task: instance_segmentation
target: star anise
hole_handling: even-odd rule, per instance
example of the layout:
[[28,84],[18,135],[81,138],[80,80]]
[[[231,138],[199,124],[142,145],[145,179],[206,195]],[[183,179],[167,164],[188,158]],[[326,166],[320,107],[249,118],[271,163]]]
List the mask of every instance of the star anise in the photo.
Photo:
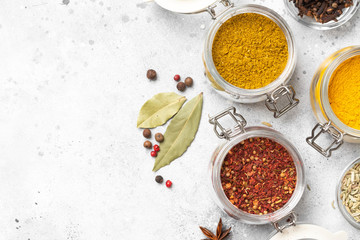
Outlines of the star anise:
[[231,227],[228,229],[224,231],[222,231],[222,219],[220,218],[217,228],[216,233],[216,235],[214,234],[209,230],[205,228],[200,226],[200,228],[203,233],[207,238],[203,240],[222,240],[226,238],[230,232],[231,231]]

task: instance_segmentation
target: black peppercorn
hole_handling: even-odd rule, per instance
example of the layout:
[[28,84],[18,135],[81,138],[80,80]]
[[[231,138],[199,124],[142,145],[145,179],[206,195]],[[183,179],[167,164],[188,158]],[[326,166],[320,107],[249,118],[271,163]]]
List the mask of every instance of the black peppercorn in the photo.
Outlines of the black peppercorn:
[[157,75],[155,70],[151,69],[150,68],[147,72],[147,78],[151,80],[155,80]]
[[151,149],[152,147],[152,143],[149,141],[145,141],[143,145],[144,145],[145,148]]
[[184,82],[179,82],[177,85],[177,89],[180,91],[184,91],[186,88],[186,86]]
[[151,137],[151,133],[150,129],[144,129],[143,132],[143,136],[146,138],[150,138]]
[[163,182],[163,177],[159,175],[158,174],[155,178],[155,181],[160,184],[161,183]]
[[159,133],[156,133],[155,136],[155,140],[160,143],[164,141],[164,137],[163,134]]
[[188,87],[191,87],[193,84],[193,79],[191,77],[187,77],[184,82],[186,83],[184,84]]

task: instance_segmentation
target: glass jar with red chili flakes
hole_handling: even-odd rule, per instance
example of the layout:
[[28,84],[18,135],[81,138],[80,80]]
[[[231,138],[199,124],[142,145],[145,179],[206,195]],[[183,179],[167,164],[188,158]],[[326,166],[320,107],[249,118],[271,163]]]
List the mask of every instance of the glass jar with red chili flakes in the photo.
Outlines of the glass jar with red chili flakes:
[[[231,107],[210,118],[210,123],[214,125],[214,131],[218,137],[227,140],[217,148],[213,154],[210,165],[211,184],[214,194],[214,198],[220,208],[230,216],[243,222],[253,224],[262,224],[271,223],[275,224],[282,219],[290,215],[301,198],[305,188],[304,163],[297,149],[280,133],[269,127],[258,126],[246,127],[246,121],[241,115],[237,113],[235,107]],[[225,128],[222,120],[232,120],[231,128]]]

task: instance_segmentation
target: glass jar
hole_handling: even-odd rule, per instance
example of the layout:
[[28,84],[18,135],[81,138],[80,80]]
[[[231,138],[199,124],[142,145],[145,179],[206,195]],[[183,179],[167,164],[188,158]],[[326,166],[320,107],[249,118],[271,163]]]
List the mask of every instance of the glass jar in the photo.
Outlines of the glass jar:
[[[245,119],[239,114],[236,113],[235,107],[231,107],[210,118],[210,123],[214,125],[214,130],[218,137],[226,139],[224,143],[217,147],[212,156],[209,168],[211,180],[211,187],[215,201],[220,208],[230,216],[243,222],[251,224],[258,224],[275,223],[281,219],[289,215],[301,198],[305,187],[305,180],[304,163],[299,153],[293,144],[292,144],[280,133],[268,127],[257,126],[245,127],[246,123]],[[237,144],[246,139],[254,137],[261,137],[268,138],[282,145],[291,155],[295,165],[297,174],[297,181],[295,189],[289,201],[280,209],[272,213],[261,215],[247,213],[237,208],[229,201],[224,192],[221,184],[220,173],[223,162],[230,149],[231,149]],[[220,124],[220,120],[231,120],[236,125],[226,129]]]
[[[345,142],[360,143],[360,130],[352,128],[343,123],[334,113],[329,102],[328,91],[331,76],[335,70],[341,63],[350,58],[357,55],[360,55],[360,46],[351,46],[342,49],[334,53],[325,60],[320,66],[314,76],[311,85],[310,92],[311,106],[318,123],[315,126],[312,131],[312,136],[306,139],[309,144],[324,156],[329,157],[331,156],[331,152],[337,149]],[[331,139],[331,143],[324,147],[318,143],[317,139],[324,134],[329,136]]]
[[[295,69],[296,61],[296,53],[294,39],[293,35],[288,25],[282,17],[271,9],[257,5],[241,5],[243,6],[234,7],[229,9],[219,16],[216,19],[211,26],[205,38],[205,41],[203,55],[203,60],[205,67],[205,71],[206,75],[210,81],[213,88],[222,95],[234,101],[245,103],[252,103],[265,100],[267,108],[274,113],[274,117],[279,117],[297,105],[299,100],[295,98],[295,92],[292,86],[286,85],[289,81]],[[281,75],[275,80],[266,86],[258,89],[245,89],[239,88],[227,82],[218,72],[213,61],[212,54],[212,47],[215,36],[218,30],[224,22],[236,15],[242,14],[244,13],[255,13],[263,15],[275,22],[282,30],[287,40],[289,54],[287,64]],[[287,104],[280,104],[278,104],[284,100]]]
[[336,199],[338,207],[339,208],[341,213],[348,222],[355,227],[359,229],[360,229],[360,222],[356,222],[353,217],[349,214],[342,202],[342,199],[340,198],[342,181],[348,171],[355,165],[359,163],[360,163],[360,158],[358,158],[352,162],[347,166],[346,167],[340,177],[336,188]]
[[299,11],[298,9],[292,1],[288,0],[284,0],[284,5],[285,3],[286,8],[290,14],[295,20],[308,27],[319,30],[328,30],[336,28],[344,24],[352,18],[355,14],[359,7],[359,0],[353,0],[353,5],[347,8],[343,8],[343,12],[337,19],[337,21],[330,21],[326,23],[320,23],[318,22],[313,18],[306,16],[302,16],[304,17],[299,16]]

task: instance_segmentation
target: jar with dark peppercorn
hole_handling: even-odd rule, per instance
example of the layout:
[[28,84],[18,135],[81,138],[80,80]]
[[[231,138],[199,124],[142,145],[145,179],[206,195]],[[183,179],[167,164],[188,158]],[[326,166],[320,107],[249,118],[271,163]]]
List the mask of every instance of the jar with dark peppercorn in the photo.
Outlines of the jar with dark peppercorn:
[[[217,205],[230,216],[243,222],[253,224],[258,224],[275,223],[289,215],[301,198],[305,187],[304,164],[299,152],[282,134],[268,127],[259,126],[245,127],[247,121],[240,115],[233,106],[210,118],[210,123],[214,125],[214,131],[218,137],[227,140],[217,148],[213,154],[210,164],[211,185]],[[225,120],[230,120],[234,122],[235,126],[225,127],[221,124]]]
[[[332,2],[331,6],[325,1],[312,1],[312,4],[319,4],[309,11],[306,15],[302,12],[304,9],[299,10],[293,2],[299,3],[299,1],[287,0],[283,0],[287,10],[294,19],[304,25],[311,28],[319,30],[328,30],[333,29],[339,27],[347,22],[354,16],[358,9],[360,1],[358,0],[346,1],[329,1]],[[320,13],[321,11],[326,13],[328,19],[322,19]],[[311,12],[316,12],[316,15],[319,15],[317,20],[313,17]],[[306,6],[310,4],[305,1],[303,4]],[[323,9],[322,3],[327,7]],[[331,16],[334,15],[334,17]]]

